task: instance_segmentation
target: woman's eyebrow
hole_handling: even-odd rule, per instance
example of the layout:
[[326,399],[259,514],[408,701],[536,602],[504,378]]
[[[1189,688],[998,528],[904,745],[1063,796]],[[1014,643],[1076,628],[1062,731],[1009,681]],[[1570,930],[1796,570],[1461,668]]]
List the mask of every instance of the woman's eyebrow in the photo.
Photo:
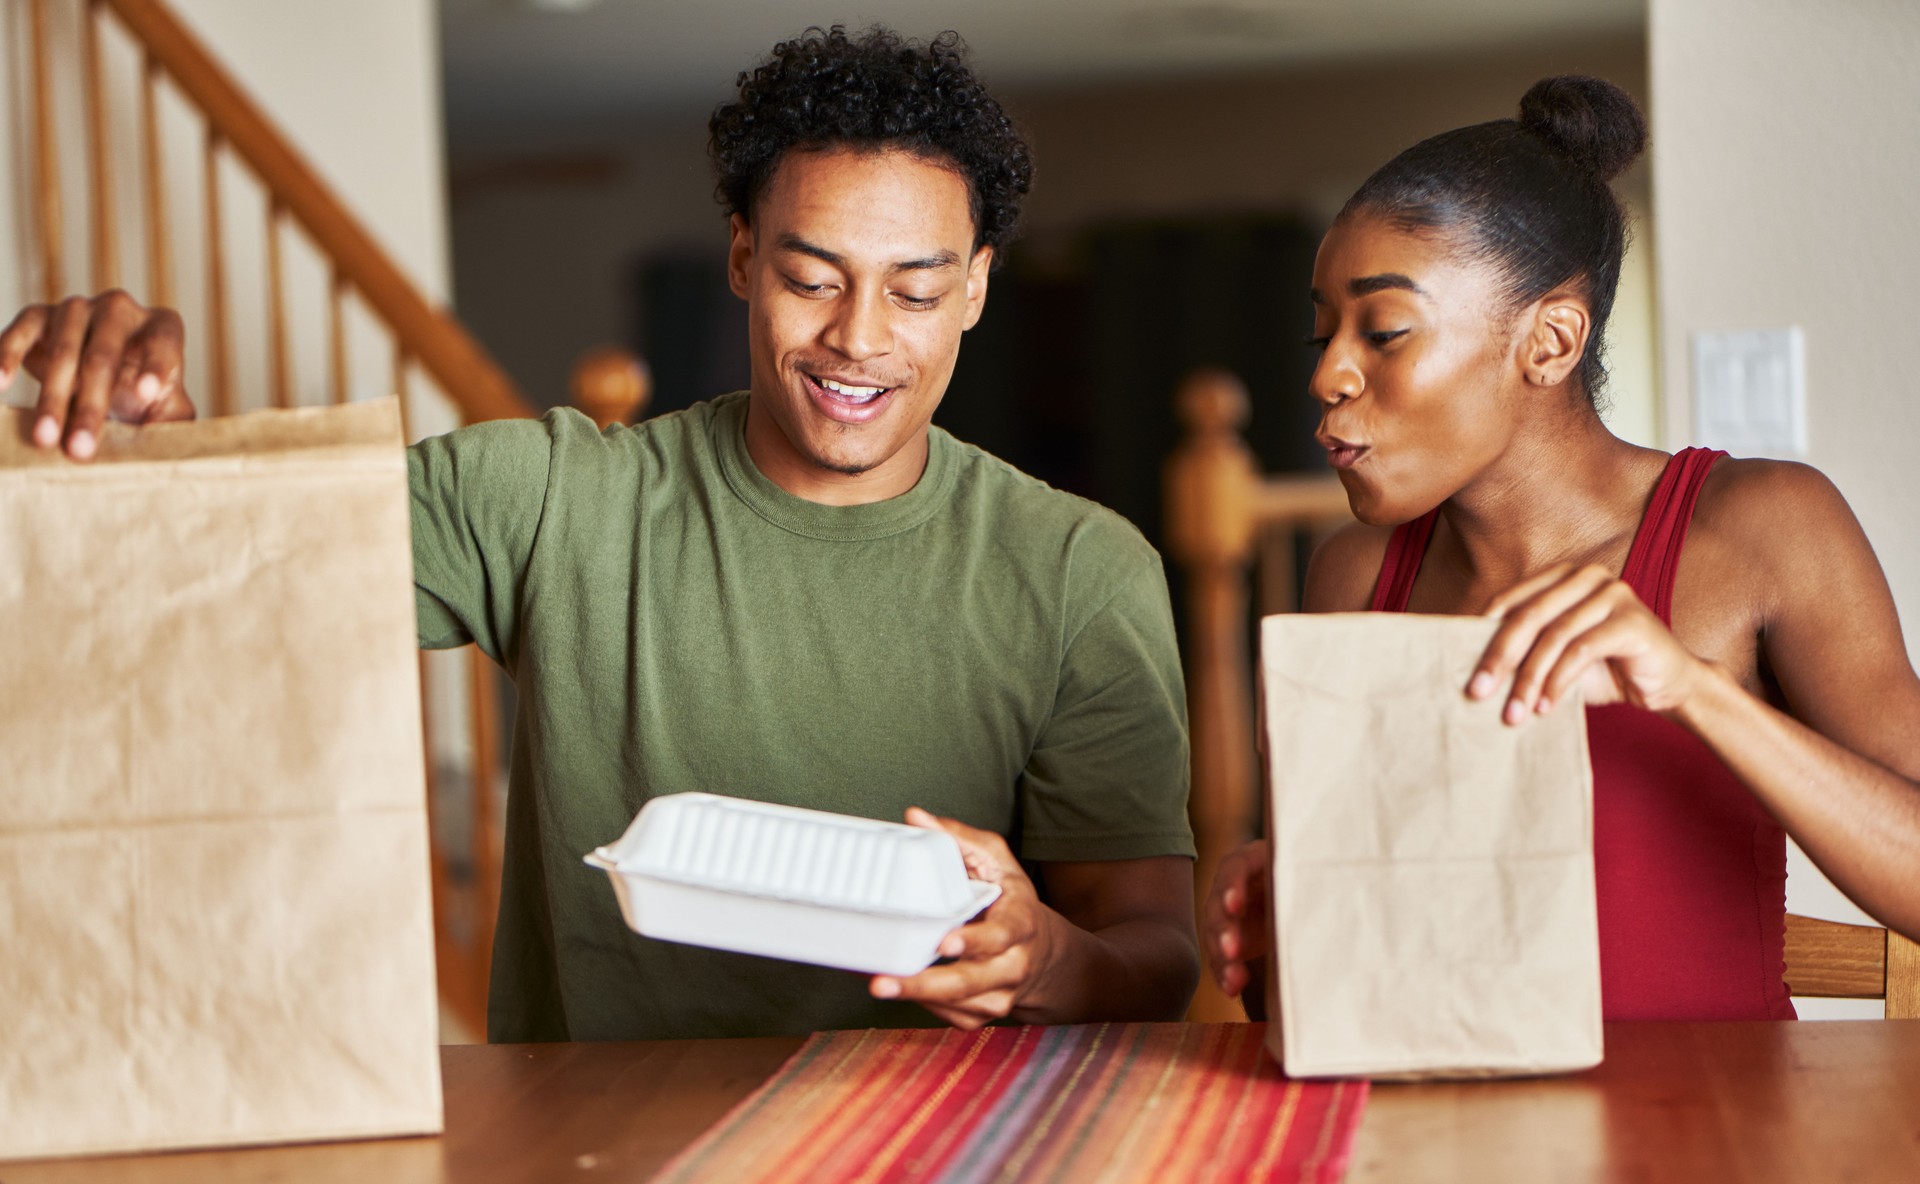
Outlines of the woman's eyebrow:
[[1352,296],[1361,297],[1389,289],[1405,290],[1424,297],[1429,294],[1408,276],[1398,273],[1382,273],[1374,275],[1357,278],[1349,282],[1348,289]]
[[[1385,290],[1405,290],[1430,300],[1429,294],[1408,276],[1398,273],[1383,273],[1352,279],[1347,285],[1350,295],[1359,298]],[[1326,298],[1318,288],[1309,288],[1309,300],[1315,304],[1326,304]]]

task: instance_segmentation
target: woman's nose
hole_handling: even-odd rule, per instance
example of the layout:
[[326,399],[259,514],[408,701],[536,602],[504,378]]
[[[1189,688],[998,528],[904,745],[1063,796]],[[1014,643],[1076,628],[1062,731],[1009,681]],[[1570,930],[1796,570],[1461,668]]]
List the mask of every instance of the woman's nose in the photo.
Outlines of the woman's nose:
[[1309,393],[1317,401],[1330,406],[1339,402],[1356,397],[1364,387],[1364,379],[1357,367],[1330,343],[1317,363],[1309,384]]

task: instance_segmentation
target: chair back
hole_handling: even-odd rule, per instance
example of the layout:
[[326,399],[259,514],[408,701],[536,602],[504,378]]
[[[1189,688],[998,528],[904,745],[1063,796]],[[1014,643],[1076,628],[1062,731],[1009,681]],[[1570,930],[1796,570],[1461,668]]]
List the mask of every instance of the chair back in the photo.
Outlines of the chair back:
[[1791,994],[1802,997],[1885,999],[1887,1019],[1920,1018],[1920,945],[1879,926],[1847,924],[1791,914],[1786,917],[1786,977]]

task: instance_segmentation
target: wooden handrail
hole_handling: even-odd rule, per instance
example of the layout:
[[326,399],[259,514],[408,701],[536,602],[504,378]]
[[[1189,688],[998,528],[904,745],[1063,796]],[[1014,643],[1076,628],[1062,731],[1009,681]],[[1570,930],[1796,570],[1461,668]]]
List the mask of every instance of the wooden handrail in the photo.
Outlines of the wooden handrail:
[[154,0],[103,0],[196,106],[225,144],[253,171],[365,301],[378,314],[469,421],[528,416],[536,414],[503,371],[449,314],[431,305],[315,171],[269,121],[220,64],[166,7]]

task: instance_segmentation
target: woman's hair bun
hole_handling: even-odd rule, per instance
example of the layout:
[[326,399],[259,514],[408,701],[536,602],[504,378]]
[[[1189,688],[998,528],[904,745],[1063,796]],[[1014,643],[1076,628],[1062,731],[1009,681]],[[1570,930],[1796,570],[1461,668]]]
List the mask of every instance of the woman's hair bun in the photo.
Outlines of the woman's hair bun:
[[1604,80],[1585,76],[1569,75],[1544,79],[1532,86],[1520,102],[1519,123],[1605,182],[1611,180],[1629,166],[1644,150],[1646,142],[1646,121],[1636,102],[1618,86]]

